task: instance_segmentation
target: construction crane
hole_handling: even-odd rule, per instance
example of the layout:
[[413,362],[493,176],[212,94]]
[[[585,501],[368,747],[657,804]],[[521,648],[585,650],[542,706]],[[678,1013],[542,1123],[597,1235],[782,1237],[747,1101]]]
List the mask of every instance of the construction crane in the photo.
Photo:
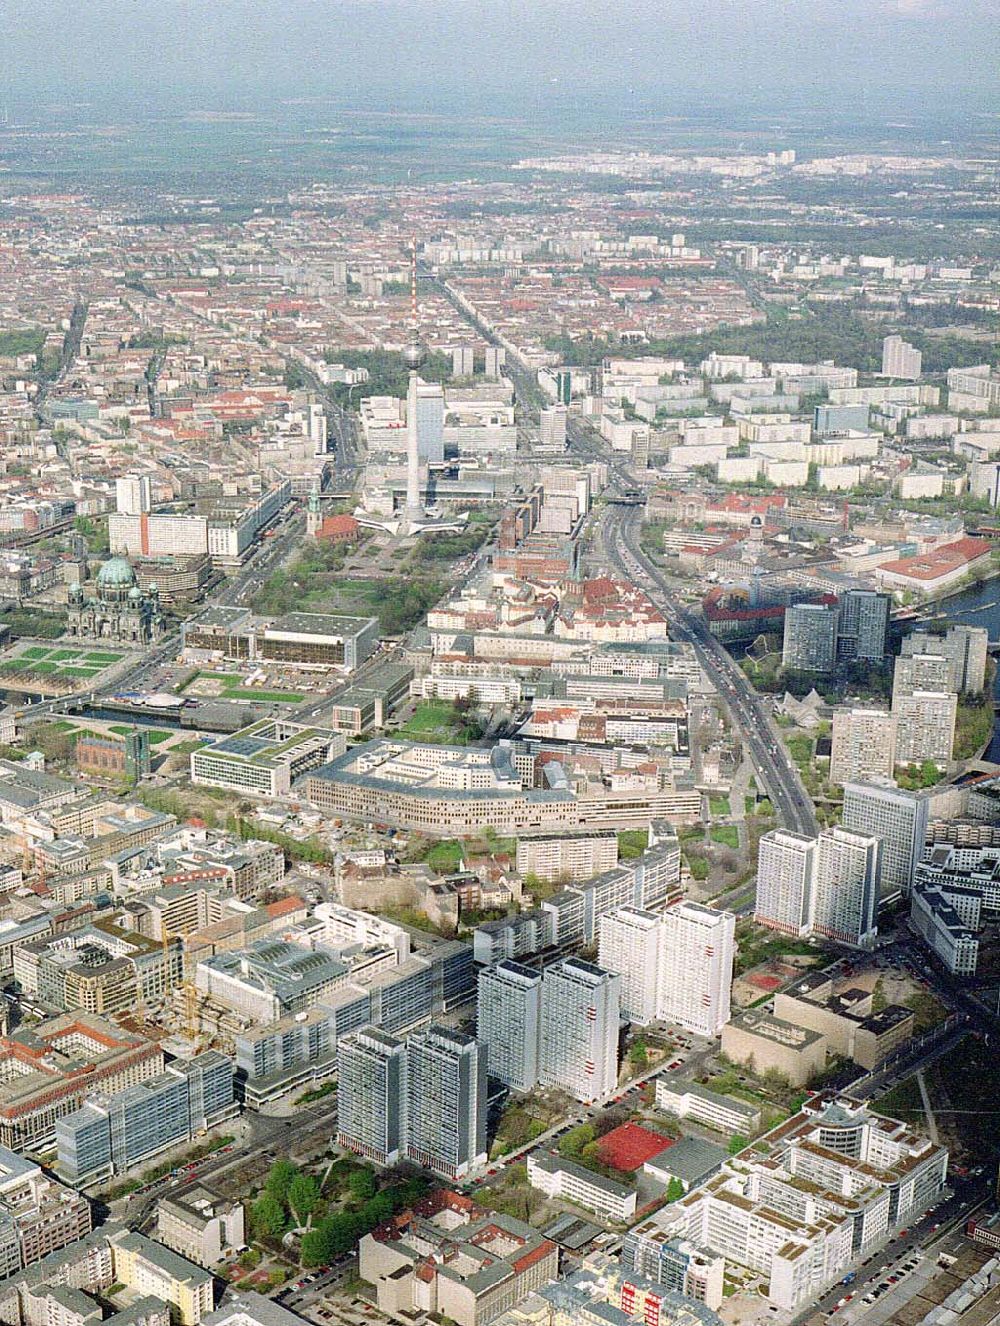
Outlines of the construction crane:
[[[198,1037],[200,1030],[200,1020],[198,1014],[198,992],[191,981],[182,979],[179,985],[184,1001],[184,1029],[187,1036],[193,1040]],[[184,971],[183,932],[171,933],[165,921],[161,918],[161,941],[163,952],[165,982],[169,981],[169,976],[171,965],[171,943],[173,939],[181,940],[181,974],[183,979]]]

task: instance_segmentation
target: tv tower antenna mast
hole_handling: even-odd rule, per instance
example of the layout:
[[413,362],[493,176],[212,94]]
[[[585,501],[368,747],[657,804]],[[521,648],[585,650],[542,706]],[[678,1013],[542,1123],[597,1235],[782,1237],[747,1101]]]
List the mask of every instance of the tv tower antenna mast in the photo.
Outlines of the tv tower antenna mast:
[[420,502],[420,483],[419,442],[417,416],[418,386],[418,371],[425,358],[425,350],[419,338],[419,318],[417,300],[416,238],[412,240],[411,264],[411,341],[404,347],[403,358],[409,370],[407,401],[407,460],[406,527],[411,530],[418,526],[424,515]]

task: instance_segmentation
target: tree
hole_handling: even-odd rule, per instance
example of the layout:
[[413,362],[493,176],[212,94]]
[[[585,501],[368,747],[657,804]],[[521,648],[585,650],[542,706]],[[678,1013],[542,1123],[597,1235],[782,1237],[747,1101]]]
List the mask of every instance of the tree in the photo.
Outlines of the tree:
[[594,1141],[596,1137],[596,1131],[592,1124],[580,1124],[564,1135],[559,1144],[559,1153],[567,1159],[579,1159],[587,1145]]
[[595,1140],[587,1143],[582,1149],[579,1158],[580,1162],[589,1168],[593,1168],[601,1163],[601,1147],[599,1141]]
[[885,992],[883,978],[879,977],[873,990],[872,995],[872,1014],[878,1014],[884,1012],[888,1004],[888,1002]]
[[376,1184],[373,1172],[367,1168],[361,1168],[351,1171],[348,1180],[348,1187],[352,1196],[356,1201],[363,1202],[373,1197],[376,1191]]
[[737,1155],[748,1146],[748,1139],[744,1136],[739,1134],[735,1134],[729,1139],[728,1148],[729,1154],[733,1156]]
[[303,1235],[300,1250],[300,1260],[302,1265],[306,1267],[320,1266],[326,1264],[330,1260],[329,1245],[329,1239],[324,1227],[325,1222]]
[[300,1226],[306,1221],[315,1208],[319,1197],[319,1187],[314,1178],[305,1174],[297,1173],[291,1181],[288,1190],[288,1205],[292,1215]]
[[297,1167],[290,1161],[286,1159],[281,1159],[274,1162],[269,1172],[265,1185],[266,1192],[275,1197],[282,1205],[287,1204],[290,1186],[299,1173]]
[[251,1207],[251,1225],[255,1234],[259,1237],[277,1239],[285,1231],[286,1217],[283,1203],[272,1193],[265,1191]]
[[329,1256],[335,1256],[351,1251],[358,1240],[367,1231],[363,1217],[355,1213],[343,1212],[327,1218],[323,1223],[330,1246]]
[[684,1194],[685,1190],[682,1180],[676,1176],[672,1176],[669,1182],[666,1192],[666,1198],[667,1202],[673,1202],[679,1200]]
[[636,1037],[629,1051],[629,1060],[635,1072],[643,1072],[648,1066],[648,1057],[647,1048],[644,1040],[640,1037]]
[[391,1196],[387,1193],[377,1193],[366,1202],[362,1208],[361,1214],[367,1226],[373,1228],[383,1223],[394,1214],[394,1204]]

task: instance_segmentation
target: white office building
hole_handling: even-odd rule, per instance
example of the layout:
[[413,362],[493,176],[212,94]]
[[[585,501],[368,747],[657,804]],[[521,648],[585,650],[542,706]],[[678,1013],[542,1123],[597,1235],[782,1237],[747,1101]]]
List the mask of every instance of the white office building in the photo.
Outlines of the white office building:
[[416,405],[418,453],[420,461],[437,462],[443,461],[444,451],[444,394],[441,384],[419,381],[417,385]]
[[915,868],[923,852],[927,832],[929,801],[927,794],[897,788],[892,782],[869,782],[845,783],[841,827],[878,839],[880,846],[880,896],[884,898],[898,893],[909,894]]
[[877,933],[878,875],[879,842],[875,837],[863,835],[838,826],[821,833],[817,841],[813,895],[813,931],[846,944],[868,947],[873,945]]
[[541,1082],[561,1088],[581,1101],[603,1100],[612,1095],[617,1085],[621,978],[579,958],[569,957],[549,967],[544,973],[539,1064]]
[[540,973],[513,960],[503,960],[495,965],[481,970],[478,980],[477,1017],[477,1040],[486,1048],[488,1073],[517,1091],[528,1092],[538,1083],[539,1072],[538,1056],[541,1014],[542,978]]
[[663,929],[663,916],[637,907],[623,906],[600,918],[598,964],[605,969],[621,976],[621,1014],[631,1022],[646,1025],[657,1017],[658,977]]
[[730,912],[717,910],[686,900],[667,909],[663,916],[663,938],[659,976],[658,1017],[673,1022],[696,1034],[709,1037],[718,1036],[730,1017],[730,997],[734,952],[735,916]]
[[778,828],[765,834],[760,838],[756,894],[755,921],[781,933],[793,936],[804,936],[810,933],[812,921],[812,891],[815,866],[816,844],[814,838]]
[[116,496],[116,511],[125,515],[138,516],[150,512],[152,507],[152,494],[150,477],[143,475],[129,475],[116,478],[115,482]]

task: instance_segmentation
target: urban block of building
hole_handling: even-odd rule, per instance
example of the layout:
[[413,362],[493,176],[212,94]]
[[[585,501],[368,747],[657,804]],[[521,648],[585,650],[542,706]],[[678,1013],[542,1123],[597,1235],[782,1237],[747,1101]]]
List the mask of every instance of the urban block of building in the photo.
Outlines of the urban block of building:
[[637,1196],[634,1188],[579,1165],[552,1152],[538,1150],[529,1154],[527,1161],[527,1173],[530,1184],[550,1198],[566,1200],[590,1210],[603,1219],[623,1223],[631,1221],[635,1217]]
[[309,727],[279,719],[264,719],[238,732],[224,737],[192,753],[190,759],[191,781],[196,784],[224,788],[245,794],[275,799],[288,797],[296,779],[344,753],[347,744],[343,734],[327,729]]
[[113,1095],[91,1095],[77,1111],[59,1120],[55,1127],[59,1172],[76,1187],[86,1187],[144,1165],[166,1150],[235,1117],[239,1109],[234,1096],[234,1070],[232,1060],[214,1050],[206,1050],[189,1060],[173,1063],[160,1074]]
[[683,1239],[702,1251],[766,1278],[768,1299],[774,1307],[792,1313],[800,1311],[887,1241],[895,1229],[914,1220],[941,1197],[947,1177],[948,1151],[895,1120],[870,1114],[862,1102],[825,1093],[808,1100],[797,1114],[764,1136],[754,1148],[727,1162],[720,1172],[627,1233],[622,1252],[623,1267],[669,1283],[677,1274],[676,1240]]
[[58,1120],[75,1111],[97,1089],[113,1093],[157,1075],[163,1068],[163,1052],[157,1044],[92,1015],[77,1012],[54,1017],[29,1028],[23,1026],[0,1040],[0,1065],[6,1065],[0,1090],[0,1143],[14,1151],[41,1150],[53,1144]]
[[558,1247],[528,1225],[504,1214],[484,1215],[468,1200],[454,1193],[437,1192],[414,1208],[362,1238],[359,1251],[359,1274],[375,1287],[378,1307],[392,1317],[407,1315],[418,1307],[451,1319],[459,1326],[484,1326],[558,1275]]
[[354,671],[376,650],[380,638],[377,618],[310,613],[294,611],[275,618],[255,616],[246,608],[209,607],[182,625],[182,650],[185,661],[196,663],[231,661],[241,664],[282,664],[308,669]]

